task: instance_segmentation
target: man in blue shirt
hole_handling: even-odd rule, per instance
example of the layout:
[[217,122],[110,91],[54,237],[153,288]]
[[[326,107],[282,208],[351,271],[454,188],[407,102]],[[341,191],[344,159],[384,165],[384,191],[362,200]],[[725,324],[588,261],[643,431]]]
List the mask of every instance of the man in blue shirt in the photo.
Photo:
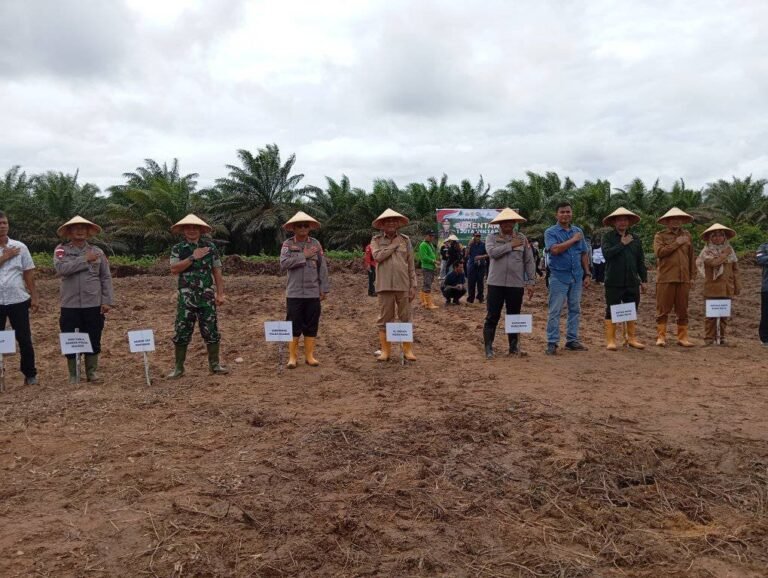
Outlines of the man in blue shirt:
[[568,303],[568,309],[565,348],[574,351],[584,351],[588,349],[578,340],[582,287],[589,287],[590,272],[589,249],[585,241],[583,231],[578,227],[571,225],[572,217],[572,208],[569,202],[562,202],[557,205],[556,216],[558,223],[545,231],[545,247],[549,254],[549,267],[550,271],[547,332],[547,355],[555,355],[559,344],[560,334],[560,317],[564,302]]

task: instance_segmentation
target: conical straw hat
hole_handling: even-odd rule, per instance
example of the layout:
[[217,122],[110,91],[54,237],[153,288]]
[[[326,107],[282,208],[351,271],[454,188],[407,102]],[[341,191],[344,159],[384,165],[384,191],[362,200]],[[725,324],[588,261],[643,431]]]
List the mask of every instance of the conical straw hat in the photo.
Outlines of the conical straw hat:
[[455,234],[451,234],[450,236],[446,238],[446,241],[459,241],[459,239]]
[[320,228],[320,222],[315,219],[303,211],[299,211],[292,217],[283,225],[284,230],[293,231],[295,223],[309,223],[310,227],[308,227],[312,230]]
[[715,223],[702,233],[701,234],[701,239],[708,240],[709,236],[716,231],[723,231],[727,239],[730,239],[736,236],[736,232],[734,230],[727,227],[721,224]]
[[676,207],[672,207],[669,211],[659,218],[658,217],[657,222],[663,224],[664,220],[675,217],[682,219],[684,223],[689,223],[693,221],[693,217]]
[[505,208],[489,223],[493,224],[497,224],[501,222],[508,221],[521,222],[526,222],[526,219],[524,218],[511,208]]
[[603,219],[603,225],[608,226],[613,225],[612,220],[617,217],[624,216],[628,218],[630,227],[638,223],[641,219],[638,215],[630,211],[623,207],[620,207],[614,211]]
[[372,223],[373,228],[377,229],[381,229],[381,221],[388,218],[396,218],[400,220],[400,225],[399,223],[398,228],[405,226],[409,223],[409,219],[403,215],[391,209],[386,209],[380,216],[375,219]]
[[61,226],[57,230],[57,234],[61,237],[68,237],[67,232],[68,228],[73,225],[82,224],[88,226],[88,237],[94,236],[100,233],[103,230],[100,226],[77,215]]
[[171,232],[174,234],[183,234],[183,227],[186,225],[195,225],[200,227],[203,229],[203,233],[209,233],[212,231],[212,227],[194,214],[189,214],[186,216],[171,227]]

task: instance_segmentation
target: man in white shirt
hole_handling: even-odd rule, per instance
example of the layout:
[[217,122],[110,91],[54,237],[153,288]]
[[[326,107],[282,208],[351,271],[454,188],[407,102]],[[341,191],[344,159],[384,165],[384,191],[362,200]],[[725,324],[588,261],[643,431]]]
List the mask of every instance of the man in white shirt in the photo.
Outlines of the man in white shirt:
[[8,319],[15,332],[21,359],[20,368],[25,377],[24,381],[25,385],[34,385],[38,383],[34,352],[31,335],[29,311],[36,312],[38,308],[38,297],[34,277],[34,264],[29,251],[25,244],[8,237],[9,223],[6,214],[0,211],[0,329],[4,330]]

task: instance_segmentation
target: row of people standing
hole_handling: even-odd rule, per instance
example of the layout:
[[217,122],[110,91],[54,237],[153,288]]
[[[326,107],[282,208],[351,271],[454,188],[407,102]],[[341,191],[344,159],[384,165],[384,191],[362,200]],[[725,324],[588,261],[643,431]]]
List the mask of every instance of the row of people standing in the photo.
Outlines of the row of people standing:
[[[593,260],[583,231],[572,223],[572,207],[564,201],[556,209],[557,224],[545,230],[545,241],[550,279],[549,287],[546,354],[556,355],[560,341],[560,319],[563,307],[567,309],[565,348],[574,351],[587,350],[579,338],[581,291],[590,283],[596,265],[605,268],[598,273],[605,284],[605,336],[607,350],[617,350],[617,326],[611,320],[611,305],[633,302],[638,307],[648,279],[641,239],[629,229],[640,221],[639,216],[621,207],[603,219],[603,224],[612,229],[603,236],[599,259]],[[733,230],[715,223],[701,235],[706,245],[698,257],[694,254],[691,235],[681,227],[694,218],[674,207],[657,220],[665,228],[654,236],[654,251],[658,266],[656,283],[656,345],[666,346],[668,321],[672,313],[676,316],[676,341],[682,347],[692,347],[688,327],[688,297],[698,269],[704,279],[703,296],[707,299],[730,299],[740,292],[737,257],[728,241],[736,234]],[[524,289],[533,287],[538,272],[534,245],[514,228],[526,220],[510,209],[505,209],[492,222],[499,225],[500,232],[489,235],[483,248],[490,261],[488,284],[488,309],[483,332],[487,358],[493,356],[493,342],[503,302],[507,305],[507,314],[519,314]],[[707,345],[715,343],[719,324],[719,343],[725,344],[729,319],[706,318],[703,338]],[[640,349],[646,347],[637,339],[637,322],[631,321],[622,326],[628,346]],[[510,353],[520,353],[515,334],[510,334]],[[768,250],[758,253],[758,259],[768,260]],[[430,243],[432,237],[428,236],[424,243]],[[510,258],[520,256],[516,263]]]

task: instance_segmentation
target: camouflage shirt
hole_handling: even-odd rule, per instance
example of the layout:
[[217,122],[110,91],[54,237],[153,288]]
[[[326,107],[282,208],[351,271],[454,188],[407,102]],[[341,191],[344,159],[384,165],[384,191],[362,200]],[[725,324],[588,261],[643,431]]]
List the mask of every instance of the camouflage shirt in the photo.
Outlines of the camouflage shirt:
[[210,251],[205,257],[196,260],[184,271],[178,275],[178,289],[202,294],[208,291],[212,291],[214,286],[213,269],[223,267],[217,248],[213,242],[201,239],[196,243],[185,241],[179,243],[172,248],[170,258],[170,264],[173,265],[191,257],[195,249],[209,247]]

